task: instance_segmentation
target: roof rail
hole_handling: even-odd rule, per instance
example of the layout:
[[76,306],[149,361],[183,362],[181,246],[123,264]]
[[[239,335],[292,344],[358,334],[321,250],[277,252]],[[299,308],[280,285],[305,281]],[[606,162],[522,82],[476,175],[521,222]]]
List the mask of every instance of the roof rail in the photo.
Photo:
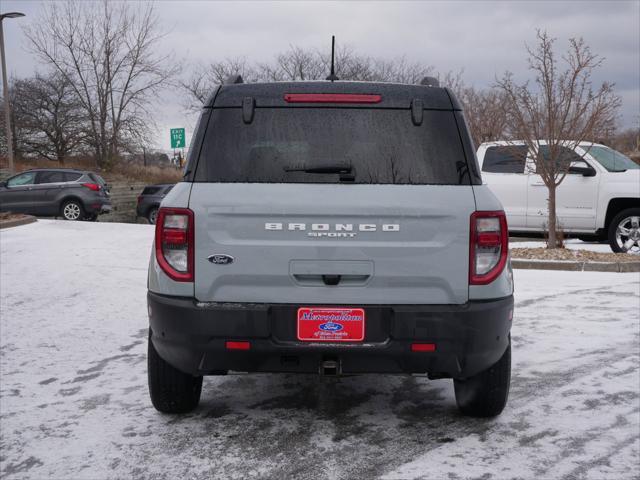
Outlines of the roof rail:
[[441,86],[439,81],[436,77],[426,76],[421,80],[420,85],[426,86],[437,87]]
[[225,79],[224,84],[240,84],[244,83],[242,76],[238,74],[239,75],[231,75]]

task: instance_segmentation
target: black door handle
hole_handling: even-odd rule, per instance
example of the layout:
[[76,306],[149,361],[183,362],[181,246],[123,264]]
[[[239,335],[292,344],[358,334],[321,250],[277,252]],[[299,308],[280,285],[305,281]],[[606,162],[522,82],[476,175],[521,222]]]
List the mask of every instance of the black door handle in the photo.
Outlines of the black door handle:
[[322,275],[322,278],[325,285],[332,286],[338,285],[341,279],[341,275]]

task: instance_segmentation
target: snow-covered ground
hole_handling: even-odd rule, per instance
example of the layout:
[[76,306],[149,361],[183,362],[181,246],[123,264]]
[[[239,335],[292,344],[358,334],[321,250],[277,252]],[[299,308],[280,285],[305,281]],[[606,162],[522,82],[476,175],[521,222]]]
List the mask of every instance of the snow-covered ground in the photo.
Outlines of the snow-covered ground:
[[0,231],[0,477],[5,478],[89,479],[94,478],[360,478],[609,479],[637,479],[640,456],[640,274],[516,270],[516,306],[513,331],[513,373],[511,397],[504,414],[493,420],[468,419],[457,414],[451,381],[404,376],[364,376],[333,379],[314,376],[268,375],[239,375],[205,378],[201,406],[185,417],[157,414],[148,400],[146,374],[146,269],[153,230],[151,226],[40,221],[36,224]]
[[[573,250],[585,250],[603,253],[612,253],[611,247],[608,243],[590,242],[586,242],[573,238],[565,240],[565,248]],[[517,238],[510,238],[510,248],[546,248],[546,243],[542,239],[535,241],[529,241],[527,240],[523,241]]]

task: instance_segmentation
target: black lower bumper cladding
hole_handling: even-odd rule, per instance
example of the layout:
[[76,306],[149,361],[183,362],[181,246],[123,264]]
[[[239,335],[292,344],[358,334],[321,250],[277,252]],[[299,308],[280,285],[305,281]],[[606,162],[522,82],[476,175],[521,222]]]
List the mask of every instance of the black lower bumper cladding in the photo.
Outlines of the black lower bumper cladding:
[[[342,373],[426,373],[435,378],[465,378],[476,374],[497,362],[508,346],[513,312],[513,296],[487,301],[471,301],[462,305],[356,305],[366,311],[365,339],[361,342],[334,344],[299,342],[296,334],[297,310],[300,305],[282,304],[252,304],[220,303],[200,304],[193,298],[165,296],[149,292],[148,301],[153,344],[162,358],[180,370],[193,375],[215,374],[224,371],[318,373],[322,365],[332,361]],[[434,351],[412,351],[412,343],[435,343]],[[229,341],[249,342],[248,349],[230,351],[226,346]]]

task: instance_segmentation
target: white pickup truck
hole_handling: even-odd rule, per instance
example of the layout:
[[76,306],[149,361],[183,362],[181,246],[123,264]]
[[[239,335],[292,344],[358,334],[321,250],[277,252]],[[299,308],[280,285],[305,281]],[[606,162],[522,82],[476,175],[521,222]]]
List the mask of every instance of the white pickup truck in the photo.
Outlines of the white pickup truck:
[[[571,164],[569,172],[557,189],[556,210],[560,226],[564,232],[585,240],[608,240],[613,252],[624,252],[640,254],[640,166],[624,155],[603,145],[584,142],[572,150],[567,148],[566,154],[570,156]],[[522,141],[499,141],[480,144],[477,155],[483,179],[504,206],[510,232],[544,233],[548,220],[548,191],[541,178],[536,172],[532,153]],[[540,146],[544,156],[546,144],[541,141]]]

